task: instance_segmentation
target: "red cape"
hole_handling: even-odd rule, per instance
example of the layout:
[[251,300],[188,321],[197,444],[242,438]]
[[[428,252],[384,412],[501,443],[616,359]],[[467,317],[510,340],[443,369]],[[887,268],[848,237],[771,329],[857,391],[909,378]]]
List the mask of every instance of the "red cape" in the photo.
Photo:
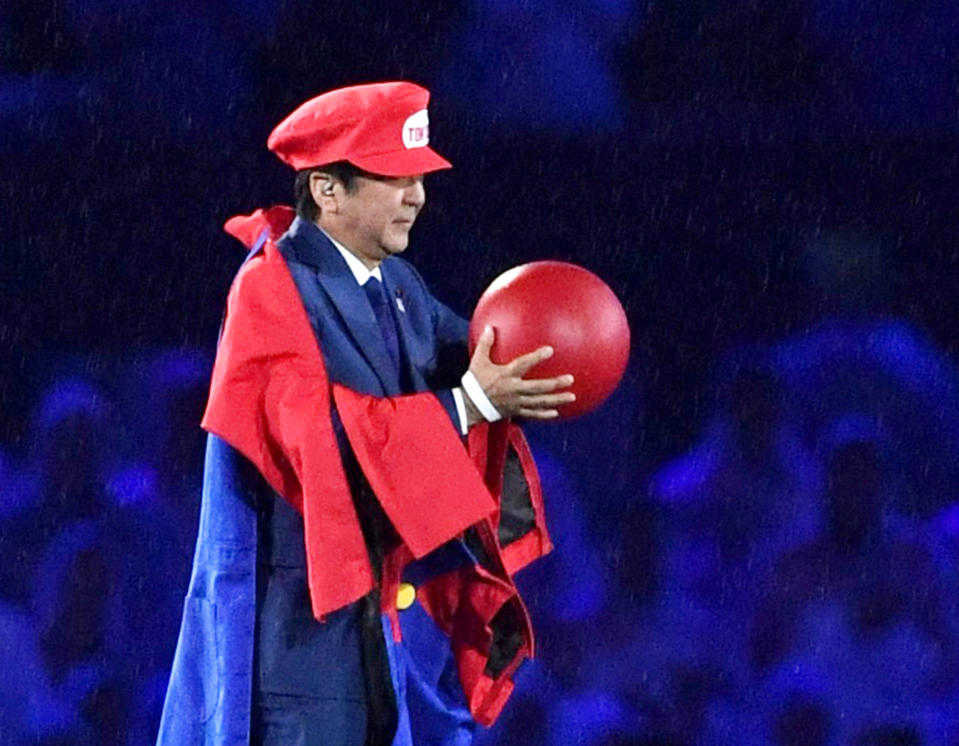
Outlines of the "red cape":
[[360,464],[389,519],[415,557],[421,557],[492,514],[496,506],[440,403],[430,392],[387,399],[363,395],[329,383],[320,350],[288,268],[272,241],[267,242],[263,251],[243,265],[230,292],[203,427],[227,441],[253,463],[271,486],[303,515],[311,603],[317,619],[364,596],[373,586],[373,574],[339,453],[331,419],[331,396],[335,396],[337,408]]

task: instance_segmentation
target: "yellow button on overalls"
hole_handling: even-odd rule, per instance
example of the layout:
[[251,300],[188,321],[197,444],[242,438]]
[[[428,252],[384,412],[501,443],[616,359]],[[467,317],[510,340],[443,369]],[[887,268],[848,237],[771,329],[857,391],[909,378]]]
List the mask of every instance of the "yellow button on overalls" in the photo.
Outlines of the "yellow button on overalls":
[[415,602],[416,596],[416,589],[412,584],[404,582],[399,585],[397,593],[397,599],[396,604],[399,611],[408,609]]

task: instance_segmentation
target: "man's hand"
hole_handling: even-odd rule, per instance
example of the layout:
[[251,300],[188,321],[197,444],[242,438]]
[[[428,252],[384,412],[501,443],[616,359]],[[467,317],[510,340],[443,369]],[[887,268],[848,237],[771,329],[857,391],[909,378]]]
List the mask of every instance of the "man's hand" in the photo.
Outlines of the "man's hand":
[[[552,356],[553,348],[546,345],[532,352],[522,355],[503,365],[497,365],[490,360],[490,351],[494,341],[494,330],[487,325],[479,338],[468,368],[491,402],[504,417],[523,417],[531,419],[548,420],[558,416],[557,406],[575,401],[575,393],[557,391],[573,384],[573,376],[568,374],[546,379],[524,379],[525,374],[538,364]],[[470,426],[483,420],[482,416],[466,396],[468,418]]]

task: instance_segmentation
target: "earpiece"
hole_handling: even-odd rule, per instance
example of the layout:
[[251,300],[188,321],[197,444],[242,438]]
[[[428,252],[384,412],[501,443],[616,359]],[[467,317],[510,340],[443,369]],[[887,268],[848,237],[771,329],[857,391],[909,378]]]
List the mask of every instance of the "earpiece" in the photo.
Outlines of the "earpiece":
[[322,189],[322,194],[327,195],[333,195],[334,191],[333,185],[331,182],[327,182]]

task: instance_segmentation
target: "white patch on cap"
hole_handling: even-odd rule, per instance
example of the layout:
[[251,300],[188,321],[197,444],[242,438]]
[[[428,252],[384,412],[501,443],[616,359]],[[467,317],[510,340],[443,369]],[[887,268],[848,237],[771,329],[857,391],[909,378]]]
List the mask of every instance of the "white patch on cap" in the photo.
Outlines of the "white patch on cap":
[[423,109],[416,112],[409,117],[403,125],[402,136],[404,146],[408,149],[427,146],[429,142],[429,122],[427,109]]

